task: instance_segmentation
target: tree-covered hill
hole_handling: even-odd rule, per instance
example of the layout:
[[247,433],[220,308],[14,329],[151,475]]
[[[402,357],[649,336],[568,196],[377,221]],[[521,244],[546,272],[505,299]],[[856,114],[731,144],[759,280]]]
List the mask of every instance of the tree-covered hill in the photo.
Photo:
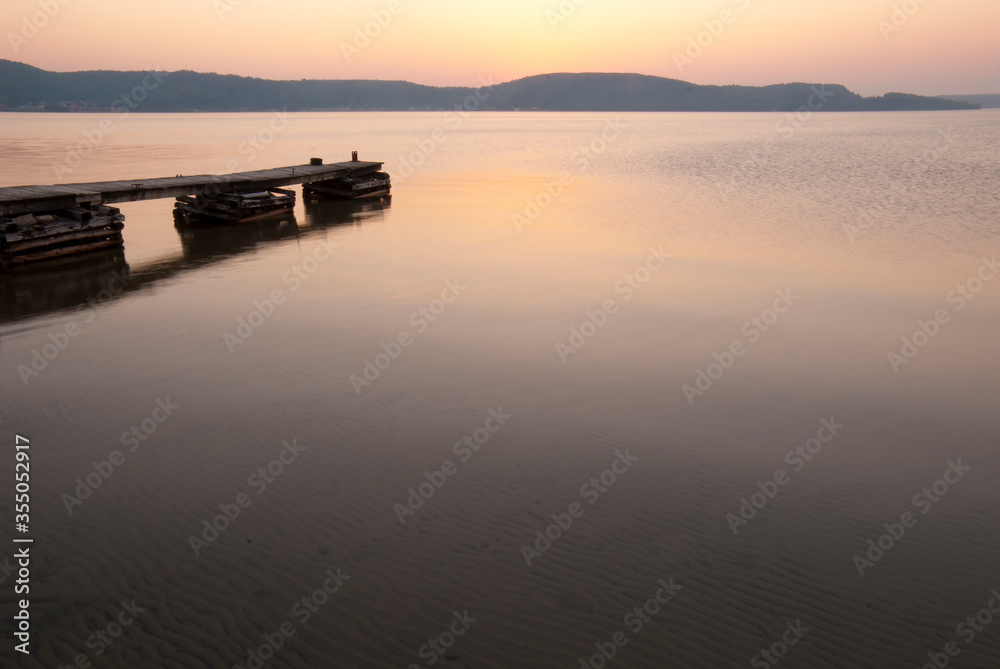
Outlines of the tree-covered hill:
[[451,109],[468,101],[468,107],[489,110],[638,111],[793,111],[805,105],[823,111],[941,110],[979,108],[977,103],[894,93],[885,96],[864,98],[839,85],[794,83],[759,87],[737,86],[703,86],[666,78],[632,74],[553,74],[534,76],[480,90],[479,99],[470,99],[477,89],[456,87],[433,87],[398,81],[350,80],[314,80],[282,81],[185,71],[151,74],[146,72],[96,71],[58,73],[7,60],[0,60],[0,106],[8,109],[43,109],[47,111],[81,111],[123,106],[127,97],[131,109],[144,112],[311,110],[383,110],[390,111]]

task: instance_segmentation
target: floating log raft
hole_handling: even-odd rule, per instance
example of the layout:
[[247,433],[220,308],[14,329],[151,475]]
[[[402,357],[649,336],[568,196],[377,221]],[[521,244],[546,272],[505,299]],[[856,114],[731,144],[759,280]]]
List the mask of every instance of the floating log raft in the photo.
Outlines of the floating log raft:
[[391,189],[391,180],[388,173],[376,171],[369,173],[351,176],[346,176],[324,181],[310,183],[303,186],[303,194],[305,198],[312,200],[326,198],[351,200],[356,199],[379,197],[389,194]]
[[94,207],[77,207],[45,213],[27,214],[15,217],[0,217],[0,268],[7,269],[42,261],[70,256],[98,250],[122,247],[124,243],[122,232],[125,218],[117,208],[98,205]]
[[294,209],[296,198],[295,191],[278,188],[271,188],[259,192],[241,193],[224,193],[212,195],[182,196],[176,198],[174,216],[178,225],[231,225],[289,214]]

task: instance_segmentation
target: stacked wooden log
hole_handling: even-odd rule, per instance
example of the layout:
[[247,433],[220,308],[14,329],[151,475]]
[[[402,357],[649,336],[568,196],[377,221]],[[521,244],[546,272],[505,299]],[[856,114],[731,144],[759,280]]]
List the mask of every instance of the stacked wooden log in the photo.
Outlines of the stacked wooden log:
[[384,172],[373,171],[373,172],[338,178],[320,182],[314,182],[303,186],[304,197],[310,200],[317,200],[325,198],[334,199],[355,199],[381,197],[390,193],[391,187],[390,175]]
[[55,259],[101,249],[117,248],[123,246],[124,217],[117,208],[98,205],[90,208],[78,207],[51,212],[34,214],[26,214],[16,217],[0,217],[0,267],[7,269],[47,260]]
[[235,224],[289,214],[293,211],[297,199],[294,191],[277,188],[272,188],[264,191],[248,193],[224,193],[212,195],[182,196],[176,198],[174,213],[176,221],[180,224]]

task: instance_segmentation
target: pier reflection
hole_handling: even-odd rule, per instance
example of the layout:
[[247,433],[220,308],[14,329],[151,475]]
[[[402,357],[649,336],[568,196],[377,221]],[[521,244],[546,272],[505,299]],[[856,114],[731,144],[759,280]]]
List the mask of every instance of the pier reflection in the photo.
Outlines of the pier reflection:
[[15,273],[0,273],[0,323],[16,321],[78,307],[84,307],[105,297],[111,299],[127,290],[130,283],[130,269],[123,249],[119,248],[44,263],[19,270]]
[[340,200],[305,200],[306,223],[311,228],[322,228],[352,224],[359,224],[366,220],[382,218],[390,207],[392,199],[391,194],[379,197],[348,201]]
[[[266,245],[299,236],[300,230],[294,214],[279,218],[245,223],[237,225],[193,226],[175,223],[180,240],[182,249],[182,257],[188,267],[198,267],[255,250]],[[171,258],[158,261],[155,265],[173,265],[178,259]]]
[[124,298],[133,293],[184,273],[293,239],[301,241],[335,227],[360,225],[364,222],[384,217],[391,203],[391,196],[355,201],[321,201],[305,203],[305,226],[300,226],[294,214],[279,218],[236,225],[203,227],[177,226],[182,252],[137,266],[130,266],[126,259],[126,249],[92,253],[72,258],[25,268],[15,273],[0,273],[0,324],[101,305]]

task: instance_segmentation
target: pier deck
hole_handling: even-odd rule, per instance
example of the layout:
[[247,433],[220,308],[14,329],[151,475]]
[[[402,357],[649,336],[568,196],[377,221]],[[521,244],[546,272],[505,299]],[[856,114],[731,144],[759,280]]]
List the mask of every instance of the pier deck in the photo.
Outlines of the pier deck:
[[310,164],[220,175],[200,175],[56,185],[4,187],[0,189],[0,215],[15,216],[23,214],[52,211],[74,207],[83,204],[109,204],[201,194],[208,192],[244,192],[330,180],[342,176],[378,171],[383,166],[381,162],[350,161],[321,165]]

